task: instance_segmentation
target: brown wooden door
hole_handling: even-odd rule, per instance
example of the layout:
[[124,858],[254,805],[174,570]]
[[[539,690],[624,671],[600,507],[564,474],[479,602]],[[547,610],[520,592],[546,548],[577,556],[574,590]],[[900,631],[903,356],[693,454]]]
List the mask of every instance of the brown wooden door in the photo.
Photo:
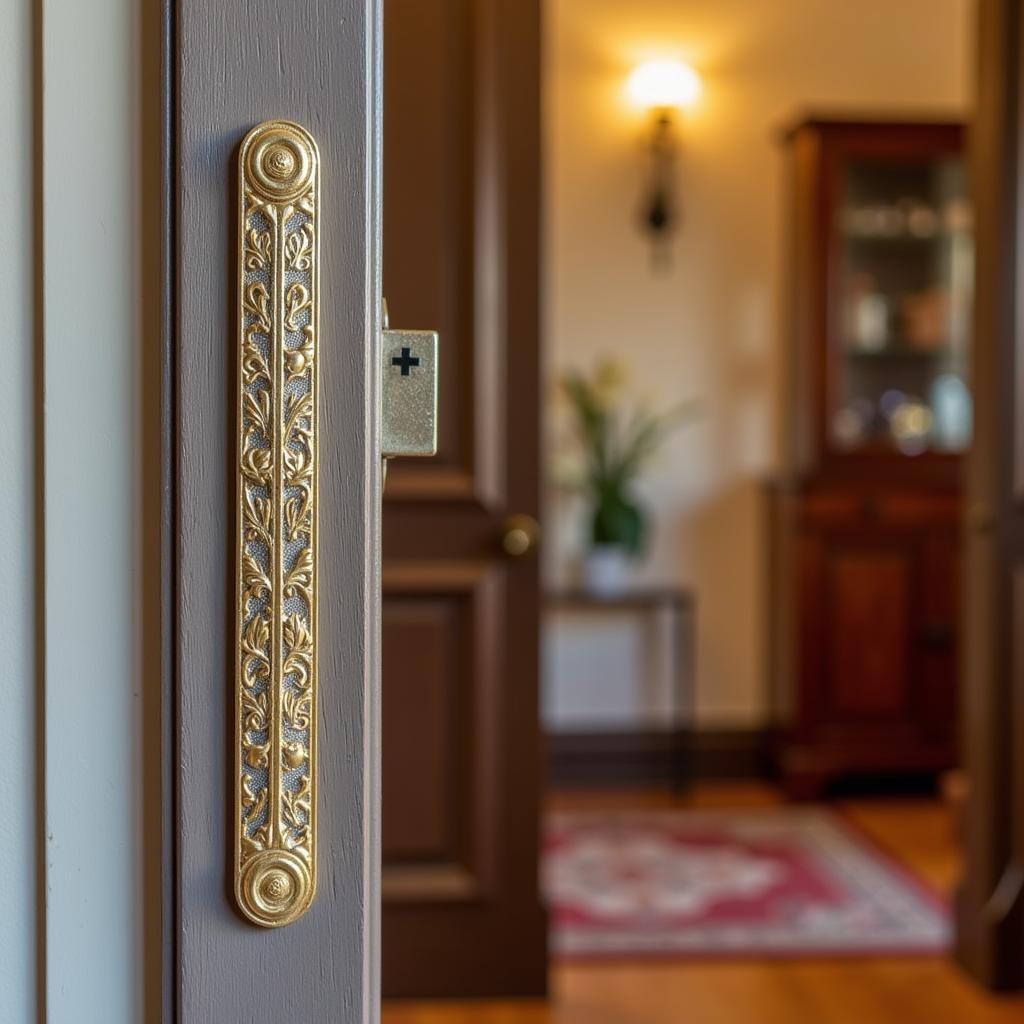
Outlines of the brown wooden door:
[[502,526],[511,513],[538,514],[538,289],[539,7],[535,0],[385,0],[384,289],[394,326],[440,330],[439,453],[434,460],[392,462],[385,489],[383,599],[383,985],[385,996],[541,994],[546,982],[545,922],[538,895],[539,741],[538,684],[538,566],[534,551],[514,560],[502,554]]
[[1021,216],[1024,68],[1024,4],[1019,0],[981,0],[979,11],[978,97],[972,144],[977,257],[974,361],[972,366],[975,419],[974,442],[968,464],[965,569],[963,744],[969,796],[965,812],[966,865],[957,899],[957,956],[976,978],[996,989],[1024,989],[1024,429],[1024,287],[1024,239]]

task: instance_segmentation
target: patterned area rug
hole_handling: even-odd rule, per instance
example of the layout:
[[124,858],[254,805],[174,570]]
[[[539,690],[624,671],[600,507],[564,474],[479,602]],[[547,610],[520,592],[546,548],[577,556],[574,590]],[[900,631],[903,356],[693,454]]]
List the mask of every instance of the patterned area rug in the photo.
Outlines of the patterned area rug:
[[831,956],[938,953],[947,950],[950,938],[949,915],[941,901],[833,813],[823,809],[782,807],[759,810],[686,811],[555,814],[548,821],[543,869],[545,890],[551,912],[553,953],[565,956]]

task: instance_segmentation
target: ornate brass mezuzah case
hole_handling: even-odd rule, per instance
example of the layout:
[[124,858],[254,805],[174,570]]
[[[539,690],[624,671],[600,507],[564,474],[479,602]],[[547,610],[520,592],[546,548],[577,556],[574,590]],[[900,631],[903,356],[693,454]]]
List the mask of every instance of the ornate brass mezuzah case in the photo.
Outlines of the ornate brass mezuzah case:
[[303,914],[313,898],[316,880],[317,646],[318,361],[319,159],[314,139],[297,124],[275,120],[259,125],[246,135],[240,154],[238,385],[237,606],[235,829],[235,890],[239,907],[252,922],[269,928],[288,924]]

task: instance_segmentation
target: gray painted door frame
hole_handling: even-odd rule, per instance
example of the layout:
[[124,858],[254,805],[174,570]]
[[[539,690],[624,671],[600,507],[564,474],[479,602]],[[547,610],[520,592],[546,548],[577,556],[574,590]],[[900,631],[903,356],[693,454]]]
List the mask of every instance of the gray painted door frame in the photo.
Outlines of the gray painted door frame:
[[[365,1023],[378,1017],[379,880],[379,461],[377,342],[380,330],[380,0],[220,0],[165,0],[164,285],[164,667],[163,1017],[189,1024],[295,1021]],[[292,120],[307,128],[319,146],[321,170],[319,624],[318,882],[316,899],[303,917],[281,929],[260,928],[246,921],[235,907],[232,882],[234,599],[237,179],[238,146],[251,127],[270,118]]]

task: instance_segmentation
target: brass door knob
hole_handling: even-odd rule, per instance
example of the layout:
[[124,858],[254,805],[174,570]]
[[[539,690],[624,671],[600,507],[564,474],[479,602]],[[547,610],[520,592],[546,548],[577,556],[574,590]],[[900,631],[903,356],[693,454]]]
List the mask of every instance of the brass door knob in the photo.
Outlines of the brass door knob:
[[506,554],[512,557],[523,557],[533,550],[539,541],[540,537],[540,527],[536,519],[526,514],[516,514],[508,518],[504,525],[502,537],[502,547]]

